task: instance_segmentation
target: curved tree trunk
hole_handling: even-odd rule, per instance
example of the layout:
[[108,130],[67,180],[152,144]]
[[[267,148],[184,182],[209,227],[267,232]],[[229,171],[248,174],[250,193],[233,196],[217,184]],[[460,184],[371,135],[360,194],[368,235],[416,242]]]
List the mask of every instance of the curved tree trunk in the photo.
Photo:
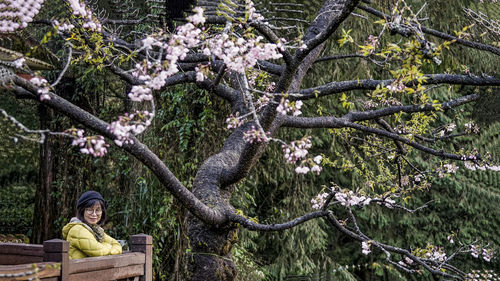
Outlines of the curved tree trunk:
[[[229,201],[233,191],[230,185],[234,182],[244,178],[264,149],[266,144],[261,144],[254,148],[243,140],[242,135],[249,127],[243,127],[236,129],[226,141],[220,153],[209,158],[199,170],[194,183],[193,193],[206,205],[223,213],[233,211]],[[231,257],[231,251],[233,244],[237,242],[237,231],[236,226],[229,225],[223,226],[208,226],[190,214],[188,220],[188,234],[190,241],[191,253],[187,255],[187,279],[195,281],[208,280],[222,280],[227,281],[234,280],[237,274],[235,265]],[[318,17],[312,22],[304,39],[311,40],[320,36],[324,26],[330,26],[332,33],[350,13],[360,0],[325,0]],[[287,66],[287,70],[282,73],[276,92],[289,92],[298,91],[304,77],[311,66],[321,53],[325,43],[320,43],[311,52],[302,58],[295,58],[292,64]],[[280,118],[276,114],[276,110],[263,113],[262,122],[265,130],[274,134],[279,126]],[[233,86],[243,95],[246,90],[236,76],[230,78],[236,82]],[[243,114],[250,110],[245,106],[240,107],[233,105],[233,111]],[[225,182],[225,177],[230,178],[229,183]],[[239,166],[244,168],[233,168]]]

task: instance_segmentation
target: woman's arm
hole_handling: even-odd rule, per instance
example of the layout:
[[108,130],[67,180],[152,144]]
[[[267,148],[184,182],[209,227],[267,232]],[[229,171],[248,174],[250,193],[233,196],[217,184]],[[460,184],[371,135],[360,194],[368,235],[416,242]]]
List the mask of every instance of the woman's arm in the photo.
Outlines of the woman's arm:
[[118,241],[106,234],[105,234],[104,238],[104,242],[110,244],[111,246],[110,254],[112,255],[121,254],[122,252],[122,247],[120,243]]
[[[101,243],[96,240],[94,235],[87,229],[81,225],[76,225],[69,231],[67,239],[69,243],[83,252],[88,256],[91,257],[108,255],[112,254],[113,245],[105,242]],[[120,254],[121,252],[121,247],[118,242],[114,241],[120,246]]]

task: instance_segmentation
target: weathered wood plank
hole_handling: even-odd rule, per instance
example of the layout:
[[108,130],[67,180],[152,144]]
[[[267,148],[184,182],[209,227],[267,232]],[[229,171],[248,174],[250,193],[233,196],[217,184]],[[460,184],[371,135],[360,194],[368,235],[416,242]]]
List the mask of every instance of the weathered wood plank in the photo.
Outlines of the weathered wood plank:
[[6,254],[0,254],[0,265],[10,265],[29,264],[34,263],[43,262],[43,256],[34,256],[26,255]]
[[105,281],[121,279],[139,276],[144,274],[144,267],[141,263],[137,265],[133,265],[122,267],[105,269],[79,273],[71,274],[69,276],[69,281],[86,281],[90,280],[97,281]]
[[32,264],[10,265],[5,266],[0,264],[0,280],[30,280],[36,277],[41,278],[49,278],[56,277],[60,276],[60,263],[48,262],[44,262],[40,263]]
[[144,234],[140,234],[131,236],[130,241],[130,247],[131,251],[136,252],[140,252],[145,254],[144,275],[140,277],[140,281],[152,281],[152,242],[152,236]]
[[4,254],[15,254],[20,255],[39,256],[43,256],[43,245],[35,244],[31,244],[11,243],[0,243],[0,256]]
[[45,278],[40,278],[40,281],[59,281],[59,278],[55,277],[49,277]]
[[50,240],[44,241],[43,246],[44,252],[53,252],[57,253],[64,252],[68,252],[69,248],[69,242],[68,244],[65,240],[57,239],[54,239]]
[[70,260],[69,274],[73,274],[77,273],[101,270],[117,267],[124,267],[130,265],[143,265],[145,261],[145,254],[138,252],[130,252],[125,254],[95,257],[84,258],[82,259]]
[[130,238],[130,244],[138,244],[151,245],[152,243],[152,236],[144,234],[138,234],[136,235],[132,235]]
[[41,281],[59,281],[59,278],[57,277],[49,277],[45,278],[40,278]]
[[61,264],[60,271],[60,281],[68,280],[69,272],[69,255],[68,251],[69,247],[69,243],[67,241],[59,239],[53,239],[44,241],[43,247],[44,251],[44,262],[58,262]]

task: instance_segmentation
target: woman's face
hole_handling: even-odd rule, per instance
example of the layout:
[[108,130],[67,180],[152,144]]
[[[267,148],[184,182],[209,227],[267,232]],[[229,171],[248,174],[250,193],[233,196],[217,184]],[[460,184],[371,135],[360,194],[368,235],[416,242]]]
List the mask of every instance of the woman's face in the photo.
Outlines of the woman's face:
[[92,206],[87,208],[85,208],[84,214],[84,218],[87,223],[90,224],[96,224],[100,221],[102,213],[102,211],[101,204],[97,203]]

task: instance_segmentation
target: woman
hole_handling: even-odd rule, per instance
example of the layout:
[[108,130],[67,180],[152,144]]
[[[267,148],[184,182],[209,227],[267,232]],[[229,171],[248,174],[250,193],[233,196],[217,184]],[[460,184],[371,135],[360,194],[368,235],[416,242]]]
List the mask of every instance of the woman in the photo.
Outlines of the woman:
[[64,239],[68,241],[70,246],[69,251],[69,255],[70,259],[76,259],[88,257],[122,254],[122,247],[116,240],[104,233],[104,231],[101,227],[106,217],[106,213],[107,203],[99,193],[95,191],[88,191],[82,194],[77,204],[77,217],[73,217],[67,225],[63,227],[62,233]]

